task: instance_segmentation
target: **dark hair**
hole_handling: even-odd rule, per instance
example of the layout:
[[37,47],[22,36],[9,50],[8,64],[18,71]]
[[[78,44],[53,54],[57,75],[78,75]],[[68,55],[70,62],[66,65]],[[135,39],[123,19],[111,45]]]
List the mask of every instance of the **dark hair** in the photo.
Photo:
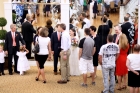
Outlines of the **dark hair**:
[[37,34],[39,34],[39,29],[42,28],[41,26],[37,28],[36,33]]
[[134,52],[139,52],[140,50],[140,45],[138,44],[136,44],[133,49]]
[[66,30],[66,25],[63,23],[59,25],[63,30]]
[[74,32],[74,36],[76,36],[76,30],[72,28],[73,29],[69,29]]
[[73,19],[71,17],[70,19],[70,23],[72,23]]
[[85,28],[84,32],[85,32],[86,35],[90,35],[90,29],[89,28]]
[[107,18],[103,17],[102,21],[105,23],[107,22]]
[[130,13],[127,13],[127,15],[131,16]]
[[125,15],[124,20],[125,21],[129,21],[129,17],[126,17]]
[[113,35],[109,35],[108,34],[107,39],[109,42],[113,42]]
[[82,24],[82,29],[86,23],[83,21]]
[[56,27],[59,28],[57,27],[61,24],[57,24]]
[[88,16],[85,14],[87,13],[82,12],[81,15],[84,17]]
[[94,26],[90,26],[90,29],[95,32],[96,32],[96,27]]
[[109,17],[109,13],[105,13],[104,16],[105,14],[108,18]]
[[46,23],[46,25],[47,27],[52,25],[52,22],[49,18]]
[[40,36],[44,37],[48,37],[49,31],[48,33],[48,28],[47,27],[43,27],[41,31],[40,32]]

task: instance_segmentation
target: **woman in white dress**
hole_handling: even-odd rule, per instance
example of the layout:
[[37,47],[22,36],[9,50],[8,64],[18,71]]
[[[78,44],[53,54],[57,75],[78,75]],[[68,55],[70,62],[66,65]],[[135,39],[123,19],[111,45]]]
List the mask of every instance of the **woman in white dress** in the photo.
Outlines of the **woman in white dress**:
[[72,44],[70,50],[71,50],[71,54],[69,58],[70,71],[70,75],[75,75],[73,76],[77,75],[80,75],[79,66],[78,52],[78,40],[80,40],[76,37],[76,33],[75,29],[70,29],[71,42]]
[[18,59],[17,70],[20,71],[20,75],[23,75],[24,73],[24,71],[26,71],[30,69],[30,64],[29,66],[28,60],[26,56],[27,52],[28,53],[30,52],[25,48],[22,47],[24,46],[20,46],[20,50],[21,51],[17,52],[17,56],[20,57]]
[[84,29],[87,28],[86,24],[83,20],[82,25],[82,26],[78,31],[78,33],[80,40],[85,37],[84,34]]

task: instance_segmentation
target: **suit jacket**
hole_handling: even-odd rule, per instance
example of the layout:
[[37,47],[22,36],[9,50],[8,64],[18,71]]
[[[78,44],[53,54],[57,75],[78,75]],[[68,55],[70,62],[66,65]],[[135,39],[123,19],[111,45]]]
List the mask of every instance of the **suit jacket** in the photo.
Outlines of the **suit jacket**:
[[25,41],[29,41],[32,42],[33,40],[33,33],[37,33],[36,32],[33,27],[32,24],[27,21],[22,24],[22,29],[21,29],[23,37],[23,38]]
[[[113,43],[115,43],[116,42],[117,34],[114,34],[113,37]],[[119,43],[119,39],[117,43],[118,45]]]
[[58,41],[58,39],[57,32],[54,32],[51,37],[51,50],[55,52],[59,52],[59,50],[61,47],[61,40]]
[[[5,39],[5,41],[4,50],[9,52],[8,53],[8,54],[12,54],[13,53],[12,46],[13,48],[13,43],[12,34],[10,30],[9,32],[7,32]],[[25,45],[25,43],[19,32],[15,32],[15,36],[16,46],[16,50],[19,51],[19,47],[20,47],[19,41],[21,41],[22,44]]]

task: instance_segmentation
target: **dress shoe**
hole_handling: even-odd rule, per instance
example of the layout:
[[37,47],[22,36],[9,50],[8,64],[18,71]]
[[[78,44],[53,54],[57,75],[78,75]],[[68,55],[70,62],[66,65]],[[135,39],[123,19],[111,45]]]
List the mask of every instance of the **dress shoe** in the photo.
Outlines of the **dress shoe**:
[[35,80],[38,81],[40,79],[36,77]]
[[54,72],[54,75],[57,75],[57,72]]
[[16,71],[14,72],[19,74],[21,72],[18,71]]
[[9,75],[13,75],[13,73],[9,73]]
[[66,84],[68,82],[66,81],[60,80],[58,81],[57,82],[57,83],[62,84]]

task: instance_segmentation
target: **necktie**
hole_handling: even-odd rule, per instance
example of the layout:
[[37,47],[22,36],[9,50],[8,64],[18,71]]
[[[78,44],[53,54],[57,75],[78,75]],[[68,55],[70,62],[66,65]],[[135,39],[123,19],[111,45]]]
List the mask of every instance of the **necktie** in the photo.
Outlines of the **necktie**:
[[60,39],[60,32],[56,33],[58,34],[58,42]]
[[117,35],[115,43],[117,44],[119,39],[119,35]]
[[13,42],[13,46],[16,46],[15,37],[14,32],[12,32],[12,36]]

